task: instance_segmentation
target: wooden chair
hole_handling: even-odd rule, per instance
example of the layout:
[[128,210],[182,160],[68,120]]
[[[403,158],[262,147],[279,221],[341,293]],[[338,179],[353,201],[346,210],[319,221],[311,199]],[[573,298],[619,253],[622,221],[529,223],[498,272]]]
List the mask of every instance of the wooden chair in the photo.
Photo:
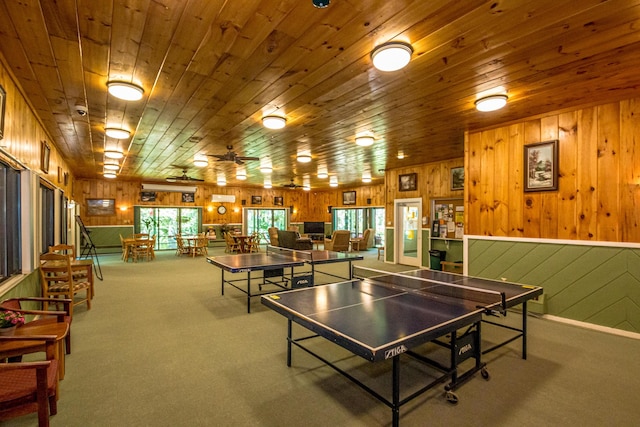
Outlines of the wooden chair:
[[252,234],[248,242],[248,248],[249,248],[248,252],[260,252],[260,241],[261,237],[259,233],[258,234],[257,232]]
[[[72,300],[69,309],[69,316],[73,316],[73,307],[83,303],[87,303],[87,309],[91,309],[91,293],[90,282],[85,278],[81,278],[77,279],[73,277],[70,260],[69,256],[53,253],[41,254],[40,274],[42,290],[42,297],[46,299],[43,303],[43,309],[47,311],[49,302],[54,303],[51,299],[61,297]],[[77,293],[85,292],[85,297],[77,301],[74,299]]]
[[49,426],[49,416],[57,414],[58,386],[59,377],[58,372],[58,362],[55,358],[55,336],[47,336],[36,335],[32,336],[0,336],[0,353],[10,352],[14,355],[19,355],[22,344],[31,344],[41,342],[45,347],[46,361],[0,363],[0,421],[6,420],[34,412],[38,412],[38,427],[44,427]]
[[126,243],[122,235],[120,233],[120,238],[122,250],[122,257],[123,261],[128,262],[130,256],[132,258],[132,254],[130,249],[130,245]]
[[133,233],[133,238],[138,240],[141,239],[149,239],[150,237],[151,236],[147,233],[135,233],[134,235]]
[[[59,244],[57,245],[49,246],[49,252],[54,253],[63,254],[69,256],[72,261],[76,259],[75,246],[66,244]],[[83,268],[81,269],[76,269],[72,268],[72,271],[75,278],[88,278],[87,270]]]
[[197,238],[194,243],[193,254],[193,256],[200,255],[208,255],[208,241],[205,235],[205,233],[199,233]]
[[68,299],[55,299],[56,309],[55,311],[41,309],[46,299],[41,297],[17,297],[10,298],[0,302],[0,310],[19,312],[27,319],[34,315],[34,319],[27,322],[31,325],[36,325],[54,322],[66,322],[69,326],[69,330],[65,339],[65,350],[66,354],[71,354],[71,323],[72,319],[70,313],[70,306],[72,301]]
[[230,253],[240,253],[241,249],[240,245],[233,237],[230,233],[225,233],[224,238],[225,236],[225,241],[226,245],[225,252]]
[[351,232],[348,230],[335,230],[332,235],[331,239],[325,239],[324,246],[325,250],[334,251],[348,251],[349,247]]

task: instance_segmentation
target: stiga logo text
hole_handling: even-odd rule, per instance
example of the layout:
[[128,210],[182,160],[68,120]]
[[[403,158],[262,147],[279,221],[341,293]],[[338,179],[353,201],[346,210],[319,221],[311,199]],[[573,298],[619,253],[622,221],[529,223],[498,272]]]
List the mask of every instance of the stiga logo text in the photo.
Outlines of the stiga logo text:
[[403,353],[405,353],[408,349],[403,345],[400,346],[389,350],[388,349],[385,353],[385,359],[388,359]]

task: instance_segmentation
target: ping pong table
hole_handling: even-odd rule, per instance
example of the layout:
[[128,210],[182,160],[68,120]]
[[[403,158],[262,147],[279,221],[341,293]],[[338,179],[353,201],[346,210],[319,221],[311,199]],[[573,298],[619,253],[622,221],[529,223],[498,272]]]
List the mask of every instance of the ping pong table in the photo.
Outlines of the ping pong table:
[[[251,297],[258,296],[279,291],[301,287],[307,287],[316,285],[316,275],[320,274],[342,280],[352,279],[352,261],[362,260],[364,256],[354,253],[337,252],[324,250],[308,250],[304,251],[272,246],[268,245],[265,252],[208,257],[207,262],[221,269],[221,277],[222,295],[224,295],[225,284],[232,286],[247,295],[247,313],[251,312]],[[326,270],[318,269],[319,266],[338,263],[348,263],[348,273],[342,276]],[[241,278],[225,276],[225,272],[233,274],[238,273],[247,273]],[[295,269],[306,265],[311,267],[310,271],[296,271]],[[258,291],[252,291],[252,285],[257,281]],[[257,276],[251,272],[261,272]]]
[[[358,279],[309,288],[291,290],[261,297],[262,303],[287,318],[288,327],[287,344],[287,366],[291,366],[291,350],[294,345],[320,360],[391,408],[393,426],[399,426],[400,407],[439,384],[450,381],[445,387],[445,396],[450,403],[457,403],[458,397],[453,391],[480,371],[484,379],[490,377],[482,360],[481,341],[481,327],[483,315],[504,313],[518,301],[524,302],[542,294],[542,288],[473,278],[439,272],[433,275],[419,271],[405,273],[391,273],[354,266],[357,271],[351,274]],[[391,359],[391,393],[381,393],[318,353],[311,345],[306,345],[305,341],[317,337],[324,338],[371,362],[377,362]],[[401,398],[400,385],[400,357],[404,353],[438,372],[439,376],[409,395]],[[418,348],[430,341],[447,350],[448,364],[431,358]],[[293,321],[311,331],[312,335],[293,338]],[[475,362],[463,372],[458,367],[468,359]]]

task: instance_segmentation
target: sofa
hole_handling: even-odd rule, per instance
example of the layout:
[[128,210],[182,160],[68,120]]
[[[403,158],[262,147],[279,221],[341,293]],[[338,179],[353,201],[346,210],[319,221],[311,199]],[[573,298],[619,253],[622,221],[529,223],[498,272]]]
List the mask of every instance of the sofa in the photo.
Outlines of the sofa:
[[313,244],[310,238],[305,238],[299,237],[298,233],[294,231],[281,230],[277,230],[278,242],[278,246],[281,247],[297,250],[313,250]]

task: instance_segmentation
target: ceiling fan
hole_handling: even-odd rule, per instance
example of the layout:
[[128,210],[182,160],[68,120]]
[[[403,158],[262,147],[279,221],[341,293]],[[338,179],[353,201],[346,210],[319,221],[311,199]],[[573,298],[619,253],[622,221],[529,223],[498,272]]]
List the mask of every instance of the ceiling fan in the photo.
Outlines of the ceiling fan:
[[240,156],[235,153],[232,146],[228,145],[227,147],[228,151],[227,153],[220,155],[210,154],[207,156],[216,157],[218,161],[229,162],[234,162],[239,165],[244,164],[244,161],[254,161],[261,160],[257,157],[250,157]]
[[298,188],[302,188],[303,186],[304,185],[299,185],[294,183],[294,179],[292,178],[290,183],[286,184],[283,184],[282,187],[293,189]]
[[182,172],[183,172],[182,176],[171,176],[166,178],[167,181],[170,182],[184,181],[189,182],[197,181],[198,182],[202,182],[205,180],[191,177],[186,174],[187,170],[183,168]]

